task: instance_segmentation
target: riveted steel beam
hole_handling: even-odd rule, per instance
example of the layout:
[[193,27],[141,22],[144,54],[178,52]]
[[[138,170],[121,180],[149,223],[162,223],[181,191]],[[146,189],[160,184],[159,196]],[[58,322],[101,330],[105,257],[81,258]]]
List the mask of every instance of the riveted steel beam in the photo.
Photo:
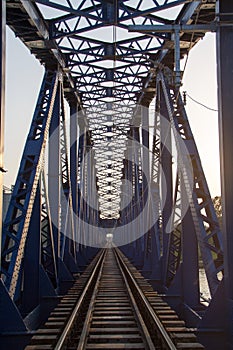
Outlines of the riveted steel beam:
[[127,28],[129,28],[129,32],[141,32],[146,33],[144,32],[157,33],[171,33],[177,31],[189,33],[194,33],[192,32],[199,33],[204,33],[212,31],[216,31],[217,27],[215,23],[212,23],[208,24],[195,24],[197,25],[181,24],[161,25],[131,25]]
[[[233,329],[231,320],[233,316],[233,234],[232,236],[233,220],[232,214],[233,206],[233,164],[232,159],[233,139],[232,127],[233,93],[232,81],[233,77],[233,57],[232,53],[233,47],[233,3],[227,0],[217,1],[217,16],[220,26],[217,32],[217,59],[218,81],[219,120],[220,152],[221,176],[222,203],[223,207],[223,224],[224,246],[225,277],[226,299],[227,335],[229,344],[229,348],[232,348],[233,340]],[[228,23],[231,27],[223,27],[224,23]]]
[[[3,0],[0,6],[1,16],[0,39],[0,53],[1,57],[0,72],[0,232],[2,232],[2,196],[3,188],[2,190],[3,173],[4,169],[3,166],[4,144],[4,130],[5,108],[5,65],[6,43],[6,4],[5,0]],[[0,253],[1,251],[1,233],[0,235]],[[0,269],[1,267],[1,262],[0,264]]]

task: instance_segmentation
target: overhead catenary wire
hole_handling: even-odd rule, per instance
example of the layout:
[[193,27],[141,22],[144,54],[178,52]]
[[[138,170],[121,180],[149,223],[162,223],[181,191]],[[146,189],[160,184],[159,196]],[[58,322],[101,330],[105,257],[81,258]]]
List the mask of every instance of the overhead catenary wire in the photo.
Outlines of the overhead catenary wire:
[[186,96],[192,100],[192,101],[201,106],[209,110],[214,112],[218,112],[218,110],[210,107],[198,101],[191,96],[186,92]]
[[[198,101],[191,96],[186,92],[183,93],[185,93],[185,97],[189,97],[192,101],[205,108],[208,110],[215,112],[218,112],[218,110],[210,107]],[[187,54],[185,61],[183,72],[184,72],[187,66],[189,55],[189,54],[191,50],[194,36],[195,32],[193,30],[191,37],[190,43]],[[200,10],[196,13],[195,23],[196,25],[199,17],[199,14]]]

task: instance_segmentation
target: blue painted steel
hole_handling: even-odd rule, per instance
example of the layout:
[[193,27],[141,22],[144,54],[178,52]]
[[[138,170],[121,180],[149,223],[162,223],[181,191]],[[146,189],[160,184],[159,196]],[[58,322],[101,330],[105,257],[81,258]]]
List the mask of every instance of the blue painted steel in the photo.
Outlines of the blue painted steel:
[[161,195],[163,205],[162,212],[162,222],[163,242],[162,265],[162,272],[163,284],[165,284],[166,276],[167,261],[169,252],[169,241],[170,229],[169,220],[172,214],[173,206],[173,182],[172,165],[171,142],[171,126],[169,122],[169,116],[163,92],[160,86],[159,91],[159,112],[161,117],[160,120],[160,138],[161,170],[164,174],[161,181]]
[[[223,214],[224,253],[224,269],[226,308],[227,336],[228,347],[232,349],[233,343],[233,326],[232,322],[233,316],[233,252],[232,223],[233,195],[232,178],[233,178],[232,153],[233,142],[232,133],[232,111],[233,91],[232,87],[233,69],[232,45],[233,41],[233,27],[232,23],[233,17],[233,3],[225,0],[217,1],[217,18],[219,25],[217,36],[217,56],[218,78],[219,121],[220,152],[221,168],[221,186],[222,192]],[[230,27],[223,27],[224,23],[228,23]]]
[[[0,29],[0,55],[1,59],[0,64],[0,169],[1,167],[0,176],[0,232],[2,232],[2,204],[3,200],[2,196],[3,190],[2,185],[3,177],[2,179],[4,168],[3,164],[4,158],[3,160],[4,152],[4,130],[5,108],[5,71],[6,65],[5,67],[6,53],[6,1],[4,0],[1,2],[0,9],[1,20]],[[0,235],[0,258],[1,256],[1,233]],[[0,263],[0,269],[1,267],[1,261]]]
[[16,306],[12,301],[6,288],[2,280],[0,280],[0,296],[1,300],[0,307],[0,330],[2,335],[2,333],[11,332],[26,332],[26,327],[23,321],[23,319],[19,312],[18,308]]
[[160,187],[160,159],[161,152],[160,147],[160,118],[159,109],[160,107],[158,101],[159,97],[159,93],[157,89],[157,92],[155,102],[154,119],[154,124],[152,136],[152,157],[151,164],[150,187],[150,193],[149,214],[152,219],[153,226],[151,228],[149,234],[147,238],[147,244],[146,255],[144,261],[144,267],[147,263],[145,269],[149,271],[148,276],[153,286],[157,289],[161,284],[161,265],[162,243],[161,220]]
[[[198,309],[200,302],[200,296],[199,273],[199,267],[198,244],[192,214],[190,208],[187,211],[188,203],[187,205],[188,200],[187,196],[185,192],[185,187],[181,179],[181,204],[182,226],[182,268],[183,288],[182,295],[184,299],[184,303],[195,310],[199,310]],[[195,326],[195,324],[190,324],[189,321],[189,325]],[[188,317],[185,318],[188,320]]]
[[[78,203],[77,198],[77,194],[78,188],[77,190],[78,174],[77,175],[78,167],[78,153],[77,155],[78,149],[78,121],[77,123],[78,117],[78,106],[77,102],[73,101],[69,103],[70,105],[70,176],[71,180],[72,200],[74,214],[78,215],[77,214],[77,207]],[[75,233],[77,229],[76,224],[74,221],[75,229]]]
[[[161,71],[156,78],[161,82],[164,96],[170,121],[175,132],[174,134],[178,150],[181,171],[190,205],[190,209],[192,214],[196,234],[199,244],[211,294],[213,295],[217,290],[219,283],[218,273],[223,270],[223,248],[222,237],[219,225],[201,163],[199,155],[184,107],[182,99],[178,91],[175,89],[173,95],[170,94],[170,88]],[[180,142],[176,135],[182,135],[182,142],[184,142],[189,152],[190,162],[187,163],[185,152],[181,150]]]
[[178,172],[176,178],[175,190],[173,210],[173,216],[172,218],[173,222],[171,226],[171,231],[169,235],[169,252],[167,258],[167,265],[166,270],[165,283],[166,287],[169,287],[176,274],[176,273],[180,266],[182,255],[182,218],[181,197],[180,178]]
[[[96,103],[98,100],[107,96],[114,96],[126,100],[137,100],[136,94],[140,92],[146,72],[150,67],[150,63],[147,58],[149,54],[155,54],[157,50],[161,48],[166,37],[158,34],[156,38],[145,35],[136,35],[129,38],[121,38],[121,35],[115,38],[104,41],[97,39],[90,34],[90,29],[94,32],[107,26],[114,32],[114,26],[126,32],[129,24],[134,24],[135,19],[139,19],[144,24],[155,24],[159,23],[168,24],[169,20],[160,16],[155,14],[162,9],[168,9],[184,3],[184,1],[175,1],[168,4],[165,0],[160,6],[155,0],[153,6],[146,10],[140,9],[141,1],[136,0],[134,6],[127,5],[125,1],[93,3],[87,1],[83,1],[74,8],[72,4],[68,2],[62,4],[56,1],[38,0],[37,3],[42,4],[50,8],[57,9],[64,11],[64,16],[59,16],[50,20],[50,39],[57,42],[62,52],[66,54],[68,58],[68,64],[73,75],[76,79],[77,87],[82,94],[82,102],[84,106],[89,106]],[[104,85],[94,83],[98,80],[99,83],[105,83],[114,81],[120,84],[122,88],[104,86]],[[111,68],[105,67],[105,60],[115,60],[116,64]],[[127,86],[130,83],[134,88],[129,90]],[[124,62],[123,67],[117,65],[118,62]]]
[[78,196],[78,213],[80,216],[81,204],[81,180],[80,182],[81,176],[81,166],[83,157],[84,139],[85,139],[83,131],[80,126],[79,128],[81,136],[80,134],[79,138],[78,153],[78,175],[80,179],[79,178]]
[[143,216],[143,228],[143,232],[145,232],[144,237],[144,248],[143,255],[144,253],[143,262],[143,270],[148,274],[147,267],[146,261],[148,256],[148,249],[150,252],[150,246],[151,230],[147,230],[144,226],[147,226],[150,210],[150,152],[150,144],[149,121],[149,109],[143,106],[141,111],[142,129],[142,165],[143,173],[142,192],[143,208],[146,209]]
[[24,257],[24,262],[23,273],[24,273],[22,289],[23,289],[21,307],[21,313],[24,317],[28,314],[35,308],[39,305],[41,296],[40,293],[40,268],[41,246],[41,204],[40,187],[38,184],[34,202],[33,207],[28,234],[25,246]]
[[32,209],[35,197],[44,154],[44,148],[47,139],[57,85],[57,73],[52,73],[48,71],[45,74],[35,111],[25,147],[16,182],[3,228],[2,255],[2,273],[4,277],[4,281],[11,297],[17,300],[20,295],[15,295],[16,291],[20,291],[22,266],[22,260],[31,217],[32,213]]
[[66,260],[68,264],[67,266],[71,266],[76,264],[76,242],[74,228],[74,217],[73,213],[72,192],[70,174],[70,168],[68,158],[68,147],[67,140],[66,121],[67,123],[65,108],[63,89],[61,90],[60,123],[60,140],[59,138],[60,146],[60,155],[61,177],[61,186],[62,190],[61,203],[61,215],[63,222],[62,230],[64,234],[63,236],[65,240],[63,242],[65,249],[61,255],[61,257],[64,262]]
[[[8,1],[9,24],[39,59],[53,69],[58,63],[63,69],[59,81],[56,73],[46,73],[21,164],[16,184],[4,227],[3,241],[2,272],[9,294],[0,289],[7,306],[12,299],[20,303],[20,292],[25,275],[24,292],[21,305],[23,314],[28,314],[37,304],[41,306],[39,295],[55,295],[54,289],[64,292],[67,286],[61,281],[73,279],[71,272],[80,271],[96,251],[86,246],[89,232],[84,231],[84,221],[94,225],[102,221],[121,225],[123,234],[133,234],[133,219],[139,215],[149,199],[147,213],[152,216],[155,210],[158,217],[153,227],[141,238],[122,248],[135,264],[141,267],[163,292],[177,293],[188,306],[190,325],[194,325],[190,308],[199,306],[198,267],[197,240],[200,246],[211,291],[214,296],[212,305],[205,315],[201,329],[208,327],[210,317],[220,306],[219,296],[223,284],[219,287],[218,273],[222,270],[223,257],[221,235],[196,147],[180,96],[174,87],[173,70],[174,48],[168,28],[184,25],[185,32],[178,35],[183,47],[177,47],[177,68],[179,64],[178,52],[182,56],[212,25],[207,28],[199,21],[214,22],[214,2],[175,0],[151,0],[149,6],[147,1],[106,1],[84,0],[77,4],[73,1],[47,0],[19,0],[16,14]],[[193,164],[195,182],[189,209],[179,227],[168,232],[167,224],[174,208],[182,210],[190,189],[185,177],[185,168],[180,176],[174,203],[172,193],[172,166],[170,150],[170,131],[161,120],[154,120],[158,127],[153,149],[152,171],[150,175],[148,155],[144,150],[151,147],[147,128],[148,116],[143,119],[141,136],[136,113],[142,108],[133,108],[139,102],[147,107],[156,93],[156,112],[161,113],[184,140]],[[54,148],[50,145],[48,191],[50,195],[50,204],[47,198],[45,185],[39,194],[38,180],[51,117],[50,137],[57,128]],[[78,118],[80,135],[77,155],[77,118],[71,118],[70,133],[72,146],[70,151],[71,169],[68,163],[62,78],[65,78],[65,92],[71,108],[71,114],[77,112],[77,101],[80,109],[87,107]],[[120,180],[122,170],[124,179],[129,180],[133,186],[123,185],[120,190],[125,191],[121,198],[123,204],[127,203],[126,195],[132,199],[119,214],[119,208],[112,210],[118,188],[113,186]],[[128,34],[128,26],[135,24],[166,27],[166,33],[142,34]],[[227,255],[227,303],[233,315],[230,259]],[[45,21],[36,4],[47,6],[55,15],[49,21]],[[99,206],[96,211],[87,204],[96,200],[92,191],[95,186],[99,188]],[[28,300],[31,270],[34,274],[33,295]],[[179,15],[171,19],[164,17],[167,9],[169,13],[179,8]],[[79,226],[73,223],[72,209],[78,214],[81,222]],[[36,310],[33,315],[29,313],[27,323],[36,325]],[[222,51],[224,28],[219,34],[220,60]],[[167,192],[159,170],[160,160],[165,174]],[[17,313],[16,305],[11,303],[8,319]],[[155,193],[164,199],[165,207],[161,210]],[[24,324],[18,314],[15,327],[24,328]],[[27,34],[23,29],[16,15],[24,18]],[[133,141],[138,142],[144,149],[132,148]],[[167,78],[163,76],[161,61],[166,66]],[[126,232],[123,224],[129,224],[132,232]],[[226,193],[225,203],[229,213],[229,198]],[[100,30],[105,30],[103,39],[97,36]],[[199,27],[186,27],[186,23],[195,23]],[[119,146],[112,147],[115,141],[124,140]],[[140,224],[143,232],[146,214]],[[98,151],[98,143],[102,142],[102,153]],[[228,230],[225,237],[231,242]],[[157,91],[155,81],[156,74],[158,78]],[[38,255],[41,247],[41,262]],[[25,266],[21,263],[24,254]],[[197,33],[189,33],[196,28]],[[226,155],[223,148],[223,161]],[[32,256],[35,247],[37,253]],[[61,191],[64,196],[61,202]],[[201,19],[197,17],[201,11]],[[80,243],[76,245],[76,237]],[[220,71],[225,68],[220,65]],[[37,48],[41,44],[43,49]]]
[[[50,280],[55,290],[58,286],[58,282],[57,267],[54,245],[53,228],[51,216],[46,183],[45,175],[43,170],[41,176],[40,186],[41,196],[41,212],[40,210],[41,218],[41,258],[40,260],[44,270]],[[41,295],[45,295],[44,294],[41,290]]]
[[74,237],[73,212],[71,196],[70,177],[70,173],[68,161],[66,134],[64,101],[62,81],[60,79],[58,87],[53,111],[53,115],[50,127],[49,152],[48,186],[48,199],[50,207],[50,211],[52,222],[52,228],[56,266],[57,276],[56,284],[60,293],[61,293],[61,287],[64,292],[63,281],[72,281],[73,279],[69,269],[75,271],[76,247],[75,249],[76,243]]
[[52,116],[49,131],[48,154],[48,201],[51,218],[53,242],[54,247],[53,248],[55,260],[55,268],[57,272],[57,280],[52,282],[56,285],[55,286],[59,287],[59,272],[58,270],[59,260],[61,256],[61,247],[60,236],[61,224],[60,220],[61,212],[61,185],[60,174],[61,170],[60,157],[60,121],[61,99],[61,82],[58,80],[58,84],[54,104]]

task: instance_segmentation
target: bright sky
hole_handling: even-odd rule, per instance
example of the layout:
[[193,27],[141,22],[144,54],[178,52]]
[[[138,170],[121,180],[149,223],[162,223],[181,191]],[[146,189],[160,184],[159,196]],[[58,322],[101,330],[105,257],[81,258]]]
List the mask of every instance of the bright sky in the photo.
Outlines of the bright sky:
[[[29,129],[43,74],[43,68],[20,41],[14,38],[14,34],[7,28],[7,75],[6,106],[5,137],[5,167],[8,171],[4,179],[4,184],[9,187],[14,184],[22,153],[26,137]],[[202,103],[212,108],[217,109],[216,59],[215,56],[215,34],[207,34],[205,38],[198,43],[191,51],[185,73],[183,89],[191,96]],[[218,112],[211,112],[187,98],[187,112],[200,154],[212,197],[220,194],[219,156],[218,139]]]

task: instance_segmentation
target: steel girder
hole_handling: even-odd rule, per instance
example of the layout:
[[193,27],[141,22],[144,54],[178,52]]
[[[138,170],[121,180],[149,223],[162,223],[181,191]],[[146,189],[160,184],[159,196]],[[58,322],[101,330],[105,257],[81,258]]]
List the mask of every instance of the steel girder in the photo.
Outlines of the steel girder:
[[162,269],[161,258],[163,255],[163,243],[162,245],[163,236],[162,228],[161,193],[161,130],[159,94],[157,89],[154,108],[152,109],[153,115],[152,123],[153,127],[152,137],[151,158],[149,193],[149,203],[148,214],[153,225],[145,237],[144,267],[143,268],[144,274],[149,278],[160,283],[162,278],[161,267]]
[[[6,59],[6,4],[5,0],[1,2],[0,10],[1,12],[1,16],[0,39],[1,37],[0,44],[0,53],[1,57],[0,72],[0,151],[0,169],[1,167],[0,176],[0,229],[0,233],[2,230],[2,209],[3,197],[2,199],[3,191],[3,176],[4,168],[3,164],[4,160],[4,130],[5,108],[5,73],[6,67],[5,63]],[[0,250],[1,248],[1,242],[0,244]]]
[[171,231],[169,239],[169,247],[167,259],[167,269],[165,279],[165,284],[168,288],[175,277],[177,272],[180,265],[182,254],[182,224],[181,201],[180,178],[179,174],[177,174],[175,189],[175,194],[173,212],[173,227],[171,227]]
[[[111,128],[116,140],[119,134],[117,127],[121,128],[122,110],[122,103],[125,107],[139,103],[148,105],[155,93],[154,70],[157,62],[162,62],[172,68],[173,64],[174,44],[170,33],[158,33],[138,34],[128,33],[128,25],[167,25],[177,23],[198,23],[204,21],[211,21],[214,17],[214,0],[203,5],[201,1],[169,0],[158,1],[154,0],[145,1],[137,0],[102,1],[98,0],[69,1],[47,0],[30,1],[18,0],[7,0],[8,11],[7,22],[11,27],[37,57],[48,66],[53,66],[56,61],[61,65],[66,76],[65,81],[66,94],[68,98],[74,94],[81,108],[87,107],[88,122],[90,129],[94,131],[96,108],[108,109],[104,105],[114,101],[112,109],[117,117],[113,118],[116,126]],[[204,34],[204,33],[181,33],[181,56],[185,54]],[[122,168],[122,157],[125,147],[125,141],[113,148],[111,159],[107,158],[109,165],[114,169]],[[109,214],[106,210],[107,202],[99,191],[101,202],[101,212],[106,211],[103,217],[116,218],[119,214],[119,205],[114,206]],[[105,193],[110,190],[105,186],[111,181],[103,181],[102,170],[96,171],[99,179],[99,188],[103,188]],[[120,183],[120,171],[112,172],[112,183]],[[128,127],[132,118],[133,112],[128,110],[127,120],[124,126]],[[92,134],[94,144],[98,145],[99,131]],[[102,145],[101,156],[110,151]],[[113,194],[112,203],[119,201],[119,197]],[[108,129],[104,127],[102,135],[106,134],[105,141],[107,140]],[[95,159],[99,159],[98,151]]]
[[[233,279],[232,258],[233,254],[232,225],[232,176],[233,172],[232,163],[232,99],[233,94],[232,85],[232,68],[233,64],[232,55],[232,40],[233,34],[232,30],[233,22],[233,3],[225,0],[221,1],[218,0],[216,13],[217,21],[219,25],[217,33],[217,60],[219,116],[219,129],[220,151],[221,177],[222,200],[223,212],[223,226],[224,248],[224,253],[225,273],[224,277],[225,295],[223,308],[224,316],[224,320],[226,317],[227,347],[231,348],[233,343],[233,329],[232,325],[233,305]],[[228,24],[230,27],[224,27],[224,24]]]
[[[223,246],[222,237],[218,221],[211,198],[193,135],[191,131],[181,96],[178,90],[173,90],[169,85],[169,77],[165,77],[161,70],[157,75],[158,82],[161,86],[165,98],[170,120],[172,126],[177,147],[180,166],[180,170],[182,174],[182,180],[184,183],[193,219],[195,230],[199,244],[204,266],[208,281],[211,294],[214,295],[222,277],[223,267]],[[185,150],[179,139],[180,137],[186,148]]]
[[[76,257],[76,238],[74,230],[73,209],[71,194],[70,169],[68,162],[68,154],[66,138],[64,97],[63,93],[62,74],[57,72],[46,71],[44,78],[22,158],[18,175],[4,224],[3,234],[2,265],[1,275],[11,298],[20,305],[22,303],[22,311],[27,313],[31,311],[29,305],[36,307],[35,302],[30,299],[30,304],[26,296],[30,289],[29,278],[33,263],[34,268],[38,270],[33,276],[33,281],[38,282],[42,277],[44,286],[38,285],[38,291],[32,293],[39,303],[41,296],[47,293],[55,294],[62,286],[62,281],[73,280],[71,272],[77,272],[78,264]],[[49,136],[49,153],[48,182],[43,175],[45,164],[45,152]]]
[[[222,270],[222,243],[218,225],[194,141],[181,100],[176,91],[168,85],[157,68],[167,67],[172,70],[174,65],[174,43],[171,33],[153,33],[153,25],[182,25],[195,23],[199,25],[198,34],[180,30],[180,48],[181,58],[205,34],[206,26],[199,33],[202,23],[213,22],[215,15],[215,1],[123,0],[116,1],[84,0],[79,2],[72,0],[35,0],[7,0],[7,22],[24,43],[41,62],[54,71],[59,63],[65,78],[65,96],[83,111],[79,116],[80,136],[78,166],[70,180],[65,130],[63,89],[59,81],[60,96],[56,91],[57,77],[47,72],[47,84],[42,107],[37,107],[32,132],[34,139],[29,139],[31,155],[27,144],[4,228],[3,245],[3,275],[11,297],[18,301],[22,277],[22,260],[29,224],[33,224],[30,219],[38,203],[35,199],[45,141],[54,97],[61,101],[56,105],[59,129],[59,143],[57,151],[62,157],[57,169],[61,169],[61,179],[57,180],[57,195],[60,196],[60,188],[65,194],[66,205],[62,213],[63,226],[58,225],[57,236],[53,227],[44,183],[41,192],[42,264],[53,282],[55,288],[59,286],[59,269],[58,258],[62,260],[68,251],[70,265],[76,258],[75,230],[71,212],[73,208],[83,221],[78,227],[77,236],[80,240],[79,253],[87,242],[84,222],[98,225],[98,221],[109,219],[120,225],[131,223],[131,234],[134,229],[132,220],[144,209],[146,186],[143,175],[143,151],[136,146],[132,155],[132,140],[139,142],[144,139],[144,146],[149,147],[145,132],[146,126],[134,121],[140,108],[135,107],[137,103],[148,106],[154,95],[158,96],[155,79],[157,75],[172,127],[186,142],[194,171],[194,193],[190,196],[190,187],[186,166],[182,157],[183,170],[178,180],[175,194],[180,194],[178,190],[181,183],[189,198],[192,217],[211,291],[214,295],[219,283],[218,275]],[[154,226],[144,237],[131,244],[129,251],[135,262],[145,270],[149,267],[154,272],[156,263],[159,272],[149,277],[160,279],[163,266],[166,287],[177,274],[180,264],[184,240],[179,227],[182,204],[175,198],[174,228],[170,234],[170,239],[164,239],[161,248],[161,234],[168,222],[171,206],[172,183],[170,178],[169,200],[166,210],[162,210],[158,199],[160,180],[160,162],[168,164],[167,178],[170,174],[171,160],[164,162],[161,145],[164,129],[156,117],[152,159],[150,204],[148,210],[158,218]],[[128,34],[128,27],[133,25],[151,25],[152,31],[145,34]],[[71,232],[69,240],[59,234],[62,227]],[[76,198],[76,178],[82,193]],[[90,190],[97,185],[99,200]],[[122,178],[132,183],[132,189],[127,183],[122,185]],[[96,211],[88,205],[88,200],[95,205]],[[76,166],[76,148],[72,157]],[[133,199],[127,206],[128,197]],[[140,229],[145,230],[141,222]],[[157,100],[157,106],[162,102]],[[56,215],[60,214],[58,207]]]
[[[155,92],[154,76],[156,64],[160,61],[172,68],[173,62],[174,44],[170,33],[155,33],[128,35],[127,28],[131,25],[166,25],[180,23],[195,23],[200,24],[205,21],[211,21],[214,17],[215,1],[208,1],[208,4],[203,4],[199,1],[160,1],[152,0],[148,2],[136,0],[131,2],[125,1],[82,1],[78,4],[73,1],[59,1],[39,0],[35,2],[20,0],[14,1],[8,0],[7,4],[8,12],[7,20],[12,29],[16,32],[30,49],[46,64],[59,62],[67,76],[74,78],[76,87],[81,94],[83,106],[87,106],[88,121],[95,147],[101,149],[101,156],[96,152],[96,157],[101,160],[96,165],[100,191],[100,199],[102,211],[113,217],[117,217],[120,205],[115,205],[109,214],[108,201],[117,202],[117,194],[119,190],[123,154],[125,149],[125,141],[121,131],[122,124],[125,129],[129,128],[134,112],[131,106],[138,101],[142,103],[144,96],[152,96]],[[181,33],[181,57],[205,33]],[[109,154],[109,147],[103,146],[108,140],[116,138],[119,142],[111,145],[111,158]],[[101,131],[97,128],[95,118],[99,127],[99,120],[107,121],[108,125],[103,127]],[[110,191],[107,185],[114,183],[118,184],[116,191]],[[122,120],[122,111],[125,107],[125,123],[121,124]],[[106,182],[104,174],[106,170],[111,180]],[[73,89],[74,85],[67,86],[67,95]],[[111,38],[106,36],[106,27],[111,31]],[[100,40],[98,31],[101,27],[104,31]],[[111,115],[113,110],[116,116],[115,123]],[[113,102],[111,109],[106,99]],[[99,143],[102,134],[102,144]],[[40,50],[44,52],[40,57]],[[106,169],[101,166],[105,163]],[[33,30],[29,31],[30,25]]]
[[[101,153],[96,151],[97,167],[97,175],[99,182],[99,189],[104,189],[103,193],[99,190],[101,218],[117,218],[119,214],[119,187],[110,189],[108,183],[120,183],[122,163],[122,157],[125,147],[125,141],[120,142],[119,133],[117,129],[121,127],[122,111],[121,104],[128,105],[135,104],[139,101],[146,104],[147,96],[153,96],[155,89],[152,79],[154,75],[153,70],[155,62],[155,58],[161,50],[168,55],[173,51],[172,37],[170,33],[145,34],[128,34],[128,25],[154,25],[159,24],[164,25],[172,24],[177,20],[184,22],[195,20],[201,5],[200,1],[191,2],[187,1],[159,1],[154,0],[146,1],[107,1],[87,0],[78,2],[72,1],[58,1],[40,0],[36,2],[38,6],[38,19],[42,17],[41,12],[46,20],[44,24],[49,32],[49,41],[47,46],[57,48],[64,59],[65,69],[72,77],[75,82],[75,86],[80,95],[82,106],[86,108],[89,127],[93,131],[92,136],[95,147],[101,148]],[[107,109],[104,105],[113,102],[114,106],[115,116],[119,115],[119,118],[112,118],[114,124],[111,131],[114,136],[110,145],[112,156],[107,156],[109,148],[99,143],[99,136],[105,134],[105,143],[107,139],[110,127],[95,131],[95,115],[98,114],[98,109]],[[103,164],[102,159],[103,155],[108,161],[108,167],[112,168],[111,180],[103,181],[104,170],[98,164]],[[183,53],[199,39],[195,34],[190,44],[191,34],[184,34],[182,41]],[[129,111],[126,123],[128,127],[133,113]],[[28,13],[31,5],[27,6],[21,1]],[[168,65],[172,67],[173,63],[171,61]],[[209,8],[204,12],[209,14]],[[113,146],[117,138],[118,143]],[[109,205],[110,201],[112,205],[111,210]]]
[[58,74],[47,71],[45,75],[42,85],[32,123],[28,136],[18,174],[17,178],[3,228],[2,255],[2,272],[5,284],[9,291],[10,296],[17,299],[19,297],[22,272],[22,262],[27,235],[35,196],[43,161],[45,145],[48,137],[49,127],[52,115],[53,108],[58,82]]
[[95,151],[97,175],[98,180],[97,183],[99,188],[98,192],[100,197],[99,200],[100,206],[101,218],[114,217],[119,217],[119,198],[122,170],[123,165],[122,162],[124,155],[125,144],[127,139],[127,130],[129,130],[129,120],[132,116],[133,110],[131,106],[120,103],[116,104],[107,103],[103,103],[89,111],[88,108],[88,117],[92,138],[94,140],[93,147]]
[[68,159],[68,153],[67,136],[66,125],[67,121],[65,109],[64,90],[62,85],[60,100],[61,98],[60,123],[60,137],[59,141],[60,145],[60,157],[61,179],[61,184],[63,196],[60,200],[64,202],[61,206],[62,210],[61,216],[62,216],[61,220],[63,223],[63,227],[61,227],[63,233],[62,237],[61,246],[61,252],[62,250],[61,259],[64,259],[66,244],[68,238],[68,251],[73,258],[75,263],[77,263],[76,254],[76,244],[77,238],[74,229],[73,201],[72,199],[70,171],[70,167]]
[[[72,74],[76,79],[77,87],[82,94],[82,101],[85,106],[89,106],[99,99],[110,97],[119,98],[119,93],[125,89],[123,99],[128,99],[130,93],[130,99],[138,100],[137,93],[141,92],[143,85],[143,79],[147,77],[149,69],[154,67],[152,58],[162,47],[166,46],[166,42],[171,42],[171,34],[143,35],[129,35],[127,31],[129,25],[139,24],[143,25],[168,24],[173,24],[181,8],[180,20],[185,21],[189,20],[200,4],[199,0],[189,5],[186,1],[168,1],[158,2],[152,0],[148,2],[138,0],[129,2],[124,0],[118,1],[83,1],[78,4],[74,2],[64,1],[62,5],[56,1],[37,0],[42,12],[45,11],[45,6],[54,10],[60,10],[55,17],[49,19],[50,33],[50,39],[56,40],[57,44],[68,59],[68,65]],[[114,87],[101,86],[101,83],[116,83]],[[174,15],[164,15],[169,9],[174,11]],[[128,76],[134,81],[129,85]],[[188,48],[191,40],[187,40],[186,46]],[[108,33],[102,30],[109,27]],[[121,80],[117,79],[119,73]]]
[[54,245],[54,239],[52,222],[49,204],[49,200],[47,190],[45,173],[43,169],[41,175],[40,188],[41,196],[41,263],[44,269],[51,281],[55,289],[58,287],[58,276]]

